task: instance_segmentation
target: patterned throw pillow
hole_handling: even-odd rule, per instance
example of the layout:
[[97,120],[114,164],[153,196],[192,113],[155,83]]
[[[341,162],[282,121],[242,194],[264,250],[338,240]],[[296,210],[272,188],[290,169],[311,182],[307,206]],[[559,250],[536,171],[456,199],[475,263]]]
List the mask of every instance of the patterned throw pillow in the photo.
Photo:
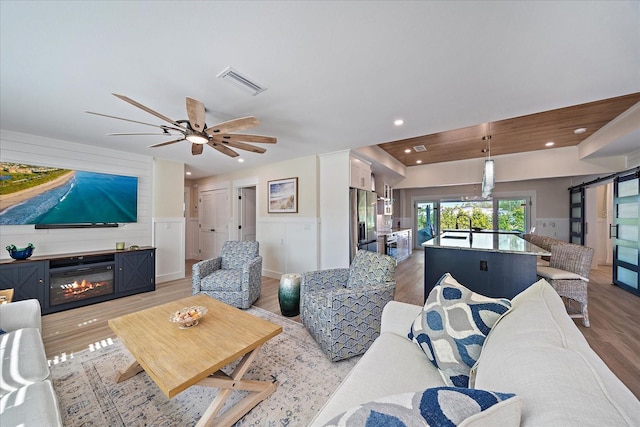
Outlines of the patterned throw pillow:
[[430,293],[422,311],[412,324],[408,338],[418,344],[430,360],[439,369],[447,386],[468,387],[470,370],[479,357],[485,338],[497,320],[512,307],[509,300],[491,298],[475,293],[460,284],[447,272]]
[[352,427],[375,427],[434,426],[457,426],[464,422],[465,425],[498,425],[502,427],[519,426],[521,417],[521,403],[519,398],[513,394],[464,388],[446,387],[439,387],[413,393],[406,393],[389,396],[357,406],[332,419],[325,427],[347,426]]

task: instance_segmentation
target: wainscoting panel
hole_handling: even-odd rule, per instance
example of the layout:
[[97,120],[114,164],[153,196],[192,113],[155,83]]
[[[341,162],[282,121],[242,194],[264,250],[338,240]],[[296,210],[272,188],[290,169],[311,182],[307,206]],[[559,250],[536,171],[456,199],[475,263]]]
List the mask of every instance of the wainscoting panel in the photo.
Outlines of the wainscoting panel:
[[185,250],[186,254],[186,259],[201,259],[198,252],[199,244],[199,238],[198,217],[188,217],[186,224],[186,246]]
[[153,241],[152,245],[156,248],[156,283],[160,283],[172,280],[180,279],[185,277],[185,258],[183,241],[185,241],[185,219],[182,217],[178,218],[153,218]]
[[263,274],[268,277],[278,278],[285,273],[299,273],[317,270],[319,263],[319,233],[318,228],[319,220],[315,218],[291,218],[281,216],[274,218],[257,218],[257,239],[260,243],[260,252],[263,257]]
[[568,218],[537,218],[535,226],[536,226],[535,234],[551,237],[569,242],[570,224]]

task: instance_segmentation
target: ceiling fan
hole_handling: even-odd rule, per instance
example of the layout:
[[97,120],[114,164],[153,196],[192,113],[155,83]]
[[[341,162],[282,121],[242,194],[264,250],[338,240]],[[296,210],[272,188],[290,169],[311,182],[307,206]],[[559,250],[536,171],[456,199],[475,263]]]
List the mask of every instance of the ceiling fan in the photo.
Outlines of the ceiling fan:
[[113,95],[171,124],[172,125],[157,125],[104,114],[86,111],[86,113],[137,123],[162,129],[162,133],[110,133],[109,136],[138,135],[174,135],[172,131],[181,134],[180,138],[152,145],[149,148],[159,147],[187,140],[192,143],[191,151],[194,156],[202,153],[205,144],[230,157],[236,157],[240,155],[231,148],[244,150],[260,154],[264,153],[266,149],[248,144],[246,142],[274,144],[278,141],[275,137],[232,133],[250,128],[259,125],[259,121],[255,117],[251,116],[226,121],[213,126],[207,127],[205,121],[205,108],[203,103],[190,97],[186,97],[186,107],[188,120],[173,120],[123,95],[113,93]]

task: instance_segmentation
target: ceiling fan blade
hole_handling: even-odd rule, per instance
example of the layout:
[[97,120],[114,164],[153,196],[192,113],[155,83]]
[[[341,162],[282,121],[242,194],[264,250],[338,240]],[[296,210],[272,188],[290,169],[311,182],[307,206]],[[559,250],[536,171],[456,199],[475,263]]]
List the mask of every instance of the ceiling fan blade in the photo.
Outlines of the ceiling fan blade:
[[168,130],[182,131],[184,129],[176,129],[163,125],[157,125],[138,121],[109,115],[100,113],[97,113],[89,111],[85,111],[86,113],[105,117],[121,120],[136,123]]
[[221,143],[213,142],[209,141],[207,144],[218,151],[228,156],[233,157],[238,157],[239,155],[238,153]]
[[259,125],[259,121],[253,116],[247,116],[249,117],[240,118],[224,122],[207,128],[204,132],[210,135],[225,134],[231,132],[239,131],[253,127]]
[[237,141],[221,140],[214,136],[213,141],[220,142],[225,145],[239,149],[252,152],[261,154],[267,151],[265,148],[259,147],[254,146]]
[[224,134],[222,135],[215,135],[214,138],[220,138],[226,141],[232,141],[237,142],[239,141],[244,142],[263,143],[267,143],[274,144],[277,142],[277,138],[273,137],[257,135],[235,134]]
[[138,133],[108,133],[107,136],[123,136],[142,135],[157,135],[155,136],[162,135],[171,135],[167,133],[150,133],[140,132]]
[[241,150],[250,151],[253,153],[256,153],[261,154],[268,150],[264,149],[266,148],[258,147],[254,147],[253,145],[245,144],[244,142],[232,141],[227,141],[222,143],[225,144],[229,146],[230,147],[237,148]]
[[124,101],[129,103],[149,113],[182,129],[187,129],[183,125],[149,108],[123,95],[116,94],[114,93],[113,95]]
[[192,155],[198,155],[202,154],[203,150],[203,144],[200,144],[192,143],[191,152],[192,150]]
[[156,144],[149,146],[149,148],[152,148],[159,147],[171,144],[178,142],[184,141],[187,138],[180,138],[182,139],[178,139]]
[[193,130],[200,132],[204,131],[205,121],[205,108],[203,103],[187,96],[186,101],[186,106],[189,122]]

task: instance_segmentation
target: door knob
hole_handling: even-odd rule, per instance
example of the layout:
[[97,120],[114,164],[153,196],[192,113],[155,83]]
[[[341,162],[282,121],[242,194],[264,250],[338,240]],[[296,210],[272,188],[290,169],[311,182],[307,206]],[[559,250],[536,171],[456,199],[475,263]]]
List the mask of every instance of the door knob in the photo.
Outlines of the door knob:
[[215,232],[215,229],[210,229],[210,231]]

